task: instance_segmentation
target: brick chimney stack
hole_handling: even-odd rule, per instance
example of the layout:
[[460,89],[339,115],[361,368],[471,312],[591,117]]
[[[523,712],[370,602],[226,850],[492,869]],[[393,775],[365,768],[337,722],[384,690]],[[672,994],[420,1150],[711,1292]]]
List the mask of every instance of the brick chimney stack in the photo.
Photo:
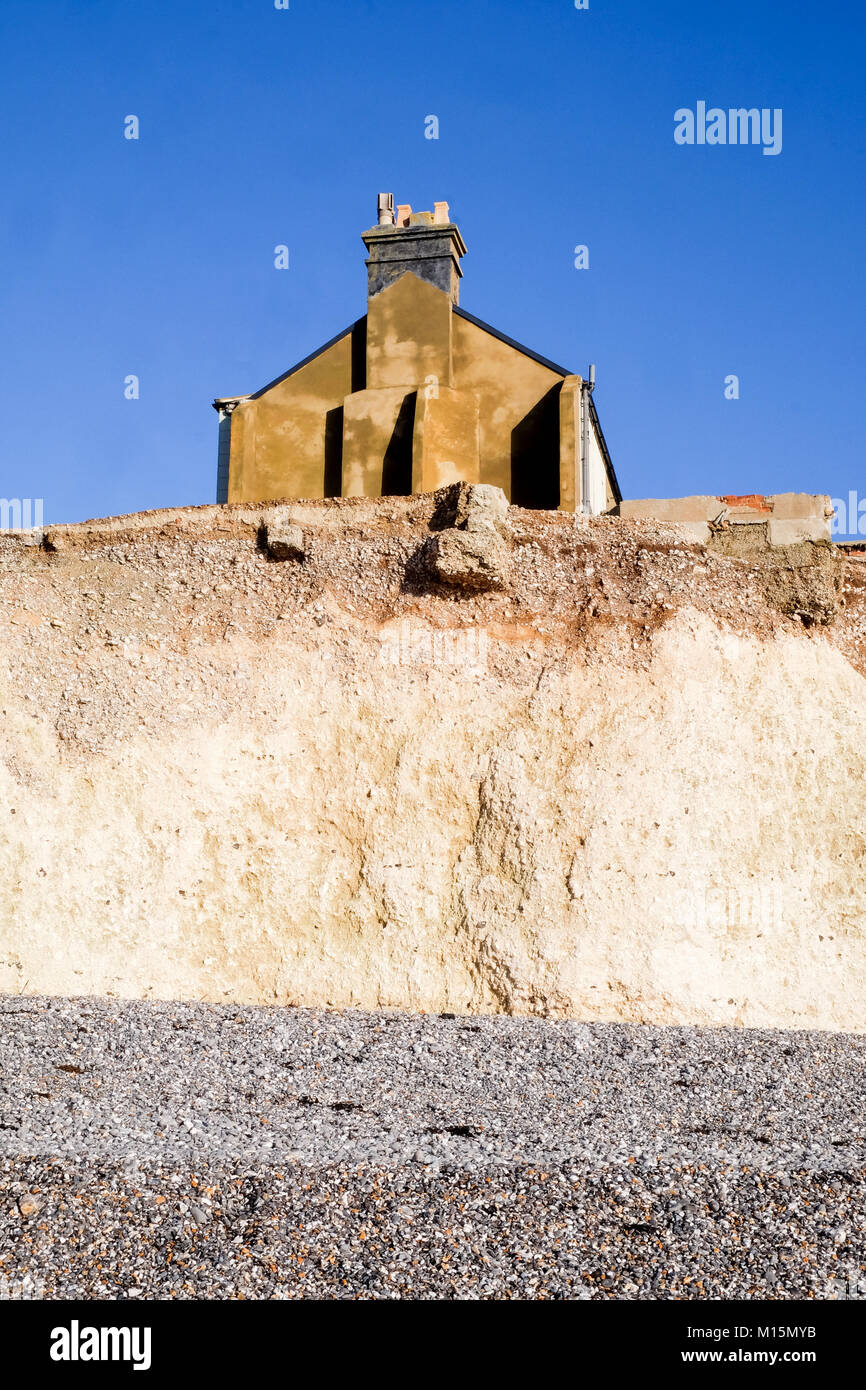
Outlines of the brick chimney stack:
[[451,221],[447,202],[435,202],[433,211],[413,212],[410,205],[398,205],[395,213],[393,194],[378,195],[378,224],[361,234],[368,253],[368,299],[372,299],[408,271],[448,294],[455,305],[459,298],[460,260],[466,253],[466,247],[458,228]]

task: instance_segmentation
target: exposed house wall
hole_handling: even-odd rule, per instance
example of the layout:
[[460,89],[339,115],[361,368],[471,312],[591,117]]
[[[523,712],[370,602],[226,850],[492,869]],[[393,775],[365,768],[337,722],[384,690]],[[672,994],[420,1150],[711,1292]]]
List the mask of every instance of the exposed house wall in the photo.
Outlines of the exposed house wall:
[[382,291],[369,301],[367,319],[367,365],[366,384],[368,388],[385,388],[398,386],[414,390],[430,376],[443,386],[454,386],[452,356],[452,304],[448,295],[411,272],[407,272],[398,281]]
[[[447,294],[409,271],[370,298],[367,317],[366,386],[345,398],[342,458],[342,492],[344,496],[373,496],[433,490],[456,477],[477,481],[477,401],[460,399],[453,387],[452,336],[452,303]],[[444,469],[437,468],[437,451],[441,446]]]
[[477,394],[428,382],[418,393],[412,451],[412,493],[428,492],[457,481],[480,482],[480,412]]
[[[572,510],[582,504],[581,380],[496,332],[456,306],[459,260],[466,250],[456,226],[427,213],[408,214],[403,223],[371,229],[362,236],[368,251],[368,311],[365,318],[298,367],[252,396],[214,403],[232,415],[220,458],[220,498],[228,501],[390,495],[432,491],[458,480],[500,486],[510,501],[527,508]],[[618,501],[598,439],[589,430],[590,510],[601,513]],[[231,440],[226,485],[225,446]],[[447,205],[441,203],[437,216],[447,217]]]
[[[511,500],[528,507],[560,507],[560,390],[566,377],[466,318],[453,314],[449,297],[410,272],[372,299],[366,322],[366,386],[352,390],[352,330],[301,367],[254,396],[241,399],[231,415],[231,456],[227,500],[238,501],[283,497],[364,496],[434,490],[459,478],[499,485]],[[597,512],[607,508],[602,462],[596,451],[601,477],[593,492]],[[565,468],[574,467],[574,435],[568,435]],[[567,494],[561,503],[569,510],[574,505]]]
[[334,476],[333,455],[340,456],[343,400],[352,390],[353,329],[349,329],[343,336],[297,370],[256,395],[240,400],[231,415],[231,447],[227,501],[238,501],[285,497],[321,497],[340,494],[339,477],[335,488],[327,486]]
[[229,468],[231,440],[231,412],[221,411],[219,421],[218,465],[217,480],[217,502],[223,503],[228,501]]
[[[615,504],[617,500],[613,492],[607,470],[599,436],[596,430],[595,423],[590,412],[587,432],[588,450],[589,510],[594,515],[609,511]],[[590,410],[587,402],[586,409]]]
[[501,487],[509,500],[520,505],[559,506],[559,418],[558,395],[564,377],[464,317],[452,315],[454,381],[460,390],[477,394],[479,405],[480,481]]
[[[598,496],[604,495],[604,504],[601,510],[605,512],[611,512],[621,503],[622,497],[594,402],[594,398],[591,387],[585,395],[585,400],[588,410],[592,444],[590,452],[590,487],[598,489]],[[590,509],[596,515],[596,508],[592,505]]]

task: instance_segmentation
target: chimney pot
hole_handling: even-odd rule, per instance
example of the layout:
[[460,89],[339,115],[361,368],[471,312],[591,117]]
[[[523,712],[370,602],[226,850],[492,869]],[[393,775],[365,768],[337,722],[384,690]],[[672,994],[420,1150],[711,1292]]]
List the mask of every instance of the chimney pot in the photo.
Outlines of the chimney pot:
[[378,225],[393,225],[395,220],[394,207],[394,199],[392,193],[379,193],[377,205],[378,217]]

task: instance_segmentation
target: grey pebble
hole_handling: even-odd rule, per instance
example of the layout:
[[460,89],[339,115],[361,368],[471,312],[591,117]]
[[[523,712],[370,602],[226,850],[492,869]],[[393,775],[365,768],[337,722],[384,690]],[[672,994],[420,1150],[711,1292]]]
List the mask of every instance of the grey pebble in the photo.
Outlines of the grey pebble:
[[[754,1298],[826,1298],[866,1265],[866,1136],[863,1123],[865,1037],[804,1031],[668,1028],[502,1017],[449,1019],[426,1015],[10,996],[0,999],[0,1059],[5,1127],[0,1130],[0,1297],[97,1298]],[[57,1070],[71,1055],[80,1071]]]

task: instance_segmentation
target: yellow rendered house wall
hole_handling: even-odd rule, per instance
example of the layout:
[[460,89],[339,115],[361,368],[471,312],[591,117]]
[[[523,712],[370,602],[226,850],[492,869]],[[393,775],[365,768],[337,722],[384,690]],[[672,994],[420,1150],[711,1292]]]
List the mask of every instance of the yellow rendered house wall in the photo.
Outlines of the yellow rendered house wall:
[[563,381],[562,376],[472,323],[455,315],[453,319],[452,348],[455,385],[462,391],[475,393],[478,397],[480,425],[480,481],[501,487],[511,500],[512,432],[545,395]]
[[232,413],[228,498],[229,502],[286,497],[322,498],[325,494],[325,438],[328,412],[340,409],[352,388],[352,328],[346,334],[302,367],[255,399],[242,400]]
[[[366,381],[353,381],[353,328],[306,364],[256,397],[240,400],[232,415],[228,501],[251,501],[290,497],[322,498],[327,492],[374,495],[381,489],[383,457],[405,394],[417,391],[412,471],[412,490],[430,490],[458,476],[499,486],[513,502],[513,461],[519,452],[516,441],[522,439],[523,469],[544,471],[551,481],[550,505],[571,509],[574,504],[574,441],[558,399],[564,379],[561,374],[454,312],[449,296],[410,272],[370,300],[366,323]],[[553,449],[546,426],[535,444],[533,411],[543,411],[548,424],[553,420]],[[326,475],[326,430],[329,434],[333,473]]]

